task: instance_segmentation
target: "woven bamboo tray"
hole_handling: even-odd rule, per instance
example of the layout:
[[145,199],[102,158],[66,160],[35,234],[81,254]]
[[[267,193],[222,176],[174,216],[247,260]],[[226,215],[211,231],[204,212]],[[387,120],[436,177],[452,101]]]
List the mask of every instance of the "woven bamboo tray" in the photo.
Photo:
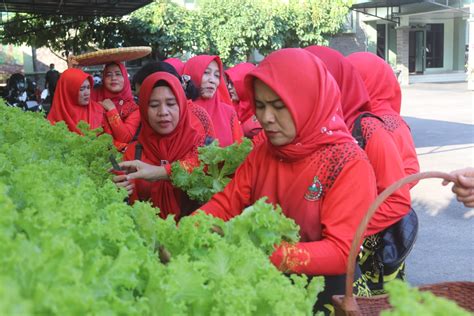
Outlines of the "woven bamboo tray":
[[[371,218],[383,201],[402,186],[415,181],[431,178],[438,178],[452,181],[456,181],[455,177],[449,174],[440,172],[425,172],[405,177],[393,184],[381,193],[372,204],[360,224],[357,230],[349,254],[345,290],[345,295],[336,295],[332,298],[336,313],[336,316],[345,315],[349,315],[358,316],[362,315],[373,316],[378,315],[384,310],[392,308],[388,300],[388,295],[381,295],[370,297],[357,297],[353,295],[353,289],[354,275],[356,260],[363,235]],[[454,301],[461,307],[469,311],[474,312],[474,282],[446,282],[422,286],[418,288],[423,291],[430,291],[434,294]]]
[[112,62],[122,62],[141,58],[146,56],[150,54],[152,50],[151,47],[143,46],[139,46],[135,47],[128,47],[100,50],[93,52],[83,54],[76,56],[74,56],[74,60],[78,62],[79,66],[87,66],[105,64]]

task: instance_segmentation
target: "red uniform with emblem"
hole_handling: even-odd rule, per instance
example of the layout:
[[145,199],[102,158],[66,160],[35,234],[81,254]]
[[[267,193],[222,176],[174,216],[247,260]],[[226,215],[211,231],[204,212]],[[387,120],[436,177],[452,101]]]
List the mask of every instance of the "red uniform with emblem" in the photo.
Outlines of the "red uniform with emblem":
[[[286,216],[293,219],[300,227],[301,241],[295,245],[281,245],[271,257],[272,262],[283,271],[313,275],[336,275],[344,273],[351,242],[360,221],[376,195],[375,177],[371,166],[364,152],[358,147],[338,113],[340,105],[339,89],[319,59],[300,49],[284,49],[270,55],[254,70],[246,78],[246,86],[253,91],[253,79],[257,78],[271,88],[281,99],[290,112],[296,128],[296,137],[290,144],[275,146],[267,140],[256,146],[236,172],[235,177],[223,191],[215,195],[201,209],[207,213],[226,220],[240,214],[243,209],[262,197],[268,197],[268,202],[279,204]],[[303,74],[299,69],[307,69]]]

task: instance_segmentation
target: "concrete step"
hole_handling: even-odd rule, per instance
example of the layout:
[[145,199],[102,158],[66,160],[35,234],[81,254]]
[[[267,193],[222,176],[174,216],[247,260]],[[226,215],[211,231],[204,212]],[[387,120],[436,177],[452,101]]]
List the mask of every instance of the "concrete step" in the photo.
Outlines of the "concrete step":
[[467,74],[464,72],[450,72],[448,73],[433,74],[415,75],[410,75],[409,80],[410,84],[417,83],[427,83],[450,82],[460,82],[467,81]]

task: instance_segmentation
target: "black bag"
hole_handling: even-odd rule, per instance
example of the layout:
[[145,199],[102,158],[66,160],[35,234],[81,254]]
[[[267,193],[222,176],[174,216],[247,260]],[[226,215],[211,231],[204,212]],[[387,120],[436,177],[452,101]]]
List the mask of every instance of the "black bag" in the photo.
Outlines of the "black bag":
[[[412,208],[409,213],[402,218],[401,220],[382,231],[372,238],[372,248],[374,252],[374,263],[379,273],[379,283],[383,285],[383,276],[393,274],[404,262],[414,245],[417,237],[418,229],[418,217]],[[356,118],[352,132],[352,136],[356,139],[361,148],[365,150],[366,141],[363,135],[361,122],[364,117],[373,117],[383,122],[382,119],[370,113],[363,113]]]
[[409,213],[402,218],[401,220],[380,232],[380,243],[375,250],[375,255],[380,269],[381,275],[389,275],[395,272],[405,260],[415,244],[419,227],[418,218],[414,210],[412,208]]

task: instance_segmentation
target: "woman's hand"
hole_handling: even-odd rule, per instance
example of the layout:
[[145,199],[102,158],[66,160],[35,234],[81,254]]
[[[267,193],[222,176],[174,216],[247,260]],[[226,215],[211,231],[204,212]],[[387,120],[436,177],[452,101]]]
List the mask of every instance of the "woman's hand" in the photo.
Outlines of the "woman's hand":
[[160,166],[156,166],[149,164],[143,162],[139,160],[135,160],[131,161],[127,161],[121,162],[120,161],[119,166],[125,171],[127,180],[140,179],[151,181],[167,180],[169,178],[164,167]]
[[106,111],[111,111],[109,110],[115,109],[115,105],[112,100],[108,99],[104,99],[103,101],[99,102],[103,107]]
[[[452,175],[456,176],[458,182],[453,184],[452,190],[456,195],[458,201],[463,203],[467,207],[474,208],[474,168],[470,167],[451,172]],[[447,185],[450,181],[444,180],[442,184]]]
[[123,174],[124,175],[118,175],[114,176],[112,180],[116,185],[118,188],[122,188],[126,189],[129,196],[133,193],[134,186],[133,181],[127,179],[127,175]]

